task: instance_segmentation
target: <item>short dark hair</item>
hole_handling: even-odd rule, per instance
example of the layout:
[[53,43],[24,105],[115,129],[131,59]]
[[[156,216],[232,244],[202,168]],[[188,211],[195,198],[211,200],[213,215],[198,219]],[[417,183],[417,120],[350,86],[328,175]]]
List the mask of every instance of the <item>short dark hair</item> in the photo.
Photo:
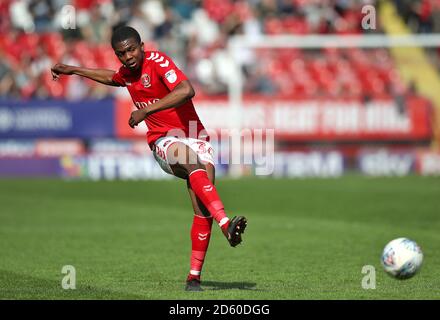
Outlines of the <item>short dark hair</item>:
[[141,39],[139,34],[134,28],[127,26],[123,26],[118,28],[113,32],[111,39],[111,44],[113,48],[115,48],[116,44],[122,41],[133,38],[139,44],[141,43]]

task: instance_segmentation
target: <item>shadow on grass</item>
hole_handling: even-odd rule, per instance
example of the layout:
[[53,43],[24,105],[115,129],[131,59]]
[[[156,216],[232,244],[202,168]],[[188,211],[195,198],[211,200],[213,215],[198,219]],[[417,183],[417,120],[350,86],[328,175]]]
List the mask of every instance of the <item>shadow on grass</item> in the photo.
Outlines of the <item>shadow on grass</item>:
[[64,290],[61,286],[61,276],[59,280],[51,280],[34,277],[26,274],[22,274],[4,270],[0,270],[0,299],[6,299],[10,300],[21,299],[40,299],[44,300],[49,299],[53,300],[94,299],[142,299],[142,297],[136,295],[94,287],[87,284],[77,284],[76,289],[72,290]]
[[201,286],[209,290],[228,290],[233,289],[258,291],[259,290],[255,289],[256,283],[244,282],[227,282],[207,281],[203,281]]

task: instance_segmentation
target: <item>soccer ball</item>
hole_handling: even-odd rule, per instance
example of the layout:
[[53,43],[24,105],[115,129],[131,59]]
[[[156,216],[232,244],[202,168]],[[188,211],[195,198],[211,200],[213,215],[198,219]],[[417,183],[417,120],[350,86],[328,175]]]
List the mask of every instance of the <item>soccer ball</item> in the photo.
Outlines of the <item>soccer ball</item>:
[[381,263],[387,273],[393,277],[400,279],[407,279],[413,277],[420,269],[423,259],[423,254],[420,247],[418,246],[416,242],[407,238],[398,238],[389,242],[384,249],[381,258]]

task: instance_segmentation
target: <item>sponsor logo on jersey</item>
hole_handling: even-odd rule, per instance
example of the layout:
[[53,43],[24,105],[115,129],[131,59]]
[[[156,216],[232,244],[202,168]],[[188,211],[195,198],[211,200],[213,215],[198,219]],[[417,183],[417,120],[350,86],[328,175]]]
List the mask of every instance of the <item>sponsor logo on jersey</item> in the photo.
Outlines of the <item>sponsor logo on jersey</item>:
[[175,70],[172,69],[166,73],[165,76],[165,77],[169,83],[174,83],[177,79],[177,75],[175,71]]
[[153,104],[159,101],[161,99],[154,98],[156,99],[151,99],[147,101],[143,101],[139,102],[137,101],[134,102],[135,106],[139,109],[142,109],[148,107],[148,106]]
[[141,78],[141,82],[145,88],[147,88],[151,86],[150,79],[149,75],[147,74],[143,74]]

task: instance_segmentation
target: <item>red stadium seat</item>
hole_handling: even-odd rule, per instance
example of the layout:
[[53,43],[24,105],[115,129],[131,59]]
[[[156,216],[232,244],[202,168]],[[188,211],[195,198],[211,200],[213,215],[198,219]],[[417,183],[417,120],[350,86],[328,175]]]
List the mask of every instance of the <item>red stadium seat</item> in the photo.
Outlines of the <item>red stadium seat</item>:
[[70,78],[66,77],[61,77],[59,81],[54,81],[53,82],[51,73],[48,69],[48,71],[43,73],[41,77],[42,84],[47,91],[51,98],[63,98],[65,95],[65,89],[66,85]]
[[303,35],[309,33],[309,27],[306,20],[304,18],[288,17],[282,21],[283,32],[290,34],[298,34]]
[[47,54],[55,61],[60,61],[63,55],[65,54],[66,50],[66,46],[61,34],[57,33],[46,33],[41,35],[41,41],[45,49]]

